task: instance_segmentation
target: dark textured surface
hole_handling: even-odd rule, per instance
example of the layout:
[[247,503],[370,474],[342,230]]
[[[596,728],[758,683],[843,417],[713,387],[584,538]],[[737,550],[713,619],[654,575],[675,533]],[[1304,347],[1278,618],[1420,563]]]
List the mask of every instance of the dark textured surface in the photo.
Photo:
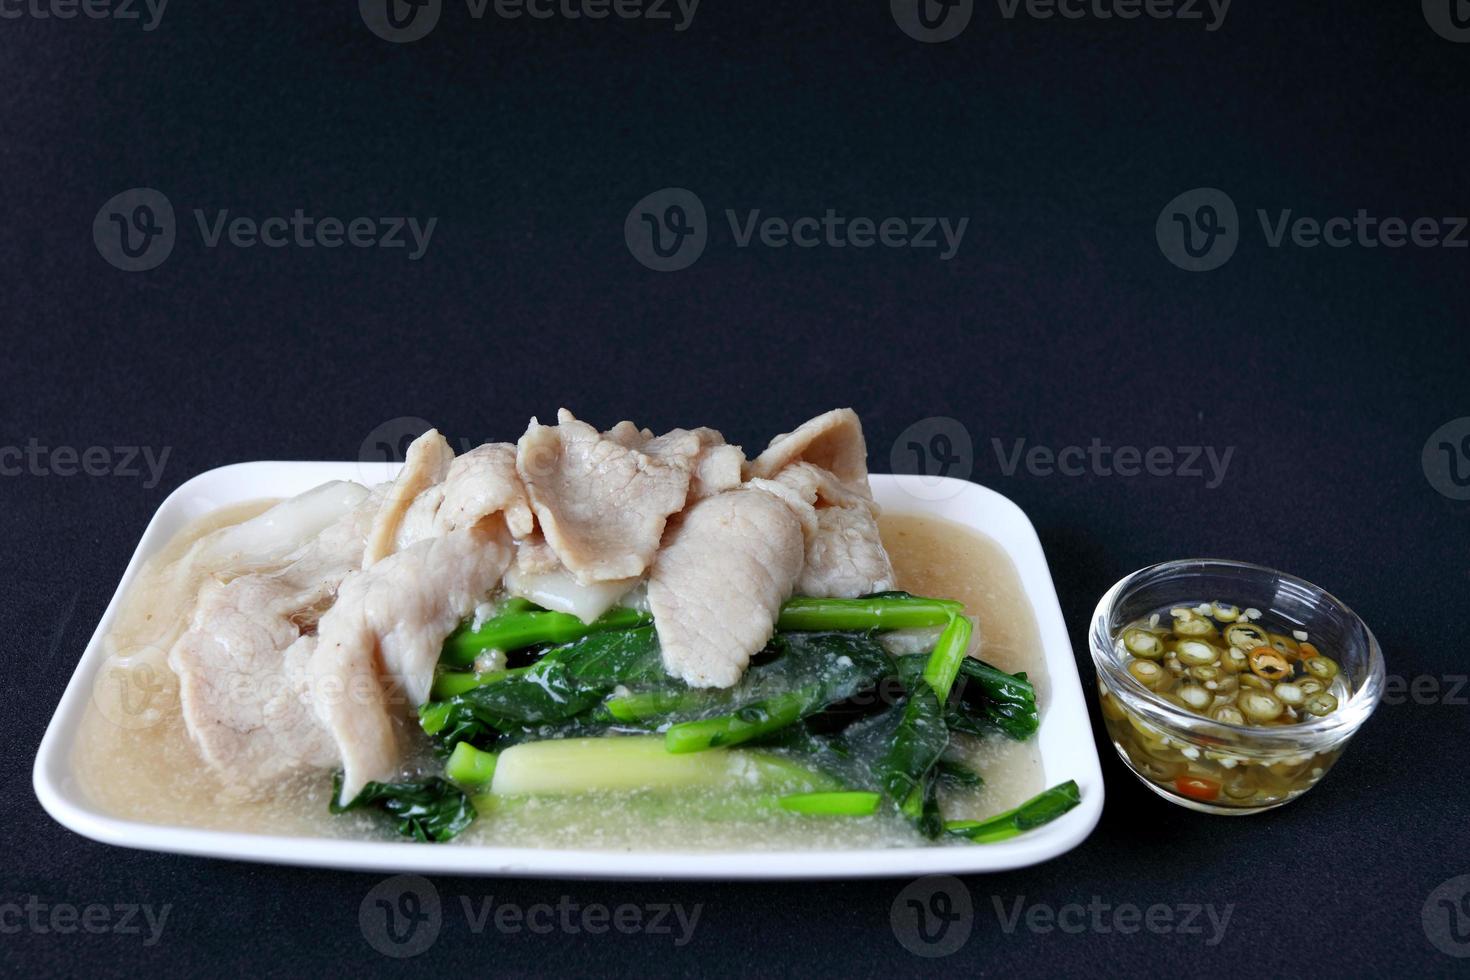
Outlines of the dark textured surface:
[[[1127,570],[1168,557],[1214,552],[1290,569],[1348,600],[1379,634],[1393,675],[1437,678],[1441,694],[1381,707],[1329,781],[1289,808],[1245,822],[1194,816],[1152,797],[1106,750],[1107,812],[1084,846],[1037,869],[967,880],[977,908],[974,935],[949,959],[920,960],[897,943],[888,915],[903,882],[758,885],[630,884],[438,879],[446,923],[434,948],[410,963],[443,976],[484,973],[911,975],[935,968],[999,976],[1090,972],[1250,975],[1463,974],[1468,962],[1437,952],[1420,921],[1431,890],[1470,869],[1467,827],[1465,637],[1470,505],[1435,492],[1419,462],[1431,431],[1470,412],[1469,250],[1266,247],[1255,208],[1315,215],[1464,215],[1468,46],[1436,37],[1415,3],[1237,4],[1219,31],[1176,21],[1007,21],[988,3],[958,40],[923,46],[899,33],[884,4],[705,3],[687,32],[645,22],[474,21],[455,3],[428,39],[395,47],[369,34],[352,4],[177,4],[152,33],[118,21],[0,19],[0,326],[0,445],[168,447],[162,479],[27,473],[0,478],[0,635],[11,666],[3,691],[0,903],[172,905],[162,937],[44,933],[5,916],[0,962],[26,975],[375,973],[393,966],[364,942],[358,907],[378,877],[177,858],[98,846],[52,823],[30,791],[30,767],[43,727],[148,518],[171,488],[211,466],[257,458],[352,458],[373,426],[401,415],[424,416],[458,439],[508,438],[563,403],[594,421],[716,425],[750,446],[835,403],[863,413],[877,471],[901,430],[930,416],[959,419],[976,441],[974,476],[1026,508],[1045,544],[1086,681],[1085,622],[1098,596]],[[437,215],[440,223],[421,262],[396,251],[204,248],[192,228],[193,207],[252,214]],[[797,214],[969,216],[956,258],[893,249],[736,249],[721,217],[725,207]],[[473,934],[458,897],[529,904],[567,896],[576,903],[704,903],[695,937]],[[1235,446],[1225,479],[1005,474],[991,445]],[[1003,931],[991,899],[1003,902],[1235,905],[1222,942],[1200,935]],[[1248,224],[1238,254],[1219,271],[1189,275],[1162,259],[1153,226],[1165,201],[1198,185],[1228,190]],[[693,268],[660,276],[633,262],[622,240],[623,216],[643,195],[672,184],[698,192],[716,228]],[[88,230],[102,202],[133,185],[162,189],[179,213],[181,241],[160,269],[128,275],[102,261]]]

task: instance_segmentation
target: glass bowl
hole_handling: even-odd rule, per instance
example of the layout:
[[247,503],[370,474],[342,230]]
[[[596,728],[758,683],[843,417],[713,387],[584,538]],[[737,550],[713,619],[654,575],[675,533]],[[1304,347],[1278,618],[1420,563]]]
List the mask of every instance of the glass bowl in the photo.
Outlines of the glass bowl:
[[[1089,636],[1106,731],[1123,761],[1149,788],[1172,802],[1203,812],[1234,816],[1262,812],[1294,800],[1321,780],[1380,701],[1386,677],[1378,641],[1358,616],[1328,592],[1297,577],[1256,565],[1219,559],[1185,559],[1147,567],[1120,580],[1102,598],[1094,614]],[[1193,712],[1146,687],[1125,669],[1130,656],[1120,639],[1123,629],[1159,611],[1216,602],[1260,610],[1259,624],[1276,631],[1304,630],[1321,653],[1337,661],[1340,669],[1331,689],[1339,704],[1330,714],[1290,724],[1259,726],[1228,724]]]

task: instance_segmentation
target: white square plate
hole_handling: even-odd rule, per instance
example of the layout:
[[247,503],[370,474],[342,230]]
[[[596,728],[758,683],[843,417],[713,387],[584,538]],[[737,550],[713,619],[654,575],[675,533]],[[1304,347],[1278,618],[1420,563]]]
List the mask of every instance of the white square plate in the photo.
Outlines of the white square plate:
[[1046,560],[1034,528],[1019,507],[994,491],[963,481],[874,474],[871,484],[878,502],[890,513],[927,513],[969,526],[997,540],[1014,562],[1037,618],[1050,690],[1037,737],[1046,786],[1074,779],[1081,789],[1081,804],[1059,819],[1010,841],[985,845],[830,851],[764,852],[620,852],[353,841],[207,830],[136,822],[109,815],[92,805],[71,773],[72,742],[104,654],[102,641],[118,612],[121,598],[143,564],[187,524],[221,506],[253,499],[293,495],[332,479],[381,480],[392,475],[351,462],[252,462],[207,471],[184,484],[166,499],[146,530],[117,590],[81,659],[40,746],[33,773],[35,791],[46,810],[65,827],[97,841],[147,850],[222,858],[367,871],[629,879],[672,878],[712,880],[838,878],[977,873],[1020,868],[1058,856],[1082,842],[1099,820],[1103,803],[1103,783],[1081,682]]

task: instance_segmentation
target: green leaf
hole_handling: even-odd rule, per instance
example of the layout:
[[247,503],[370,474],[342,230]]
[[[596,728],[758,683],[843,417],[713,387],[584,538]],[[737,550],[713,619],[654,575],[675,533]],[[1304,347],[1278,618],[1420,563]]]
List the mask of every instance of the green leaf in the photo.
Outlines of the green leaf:
[[347,804],[338,804],[343,776],[340,771],[335,774],[330,810],[334,815],[369,806],[376,806],[390,815],[399,834],[421,842],[444,842],[453,838],[473,822],[476,812],[468,796],[446,780],[436,777],[425,780],[391,783],[370,782]]
[[914,685],[903,707],[899,723],[889,747],[878,767],[880,782],[889,799],[902,806],[916,790],[921,790],[923,777],[940,758],[948,744],[949,734],[942,709],[935,692],[922,680]]

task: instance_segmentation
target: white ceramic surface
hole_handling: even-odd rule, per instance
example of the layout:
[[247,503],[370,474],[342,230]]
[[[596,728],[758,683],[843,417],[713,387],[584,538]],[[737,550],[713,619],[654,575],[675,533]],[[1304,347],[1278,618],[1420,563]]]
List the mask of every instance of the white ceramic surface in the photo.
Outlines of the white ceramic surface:
[[382,481],[392,474],[380,464],[312,462],[252,462],[207,471],[184,484],[165,500],[146,530],[114,596],[80,660],[40,746],[33,773],[35,791],[46,810],[61,824],[80,834],[105,843],[171,853],[352,870],[574,878],[825,879],[997,871],[1027,866],[1058,856],[1081,843],[1097,824],[1103,804],[1103,782],[1077,666],[1040,541],[1025,514],[1007,498],[977,485],[948,479],[873,475],[872,486],[879,503],[889,512],[931,514],[973,527],[999,542],[1015,563],[1037,617],[1050,684],[1037,736],[1046,786],[1073,778],[1081,789],[1081,805],[1054,822],[1009,841],[987,845],[800,852],[625,852],[370,842],[249,834],[150,824],[115,817],[93,806],[70,772],[72,740],[103,656],[101,639],[117,614],[121,596],[144,562],[186,524],[223,505],[257,498],[293,495],[331,479]]

